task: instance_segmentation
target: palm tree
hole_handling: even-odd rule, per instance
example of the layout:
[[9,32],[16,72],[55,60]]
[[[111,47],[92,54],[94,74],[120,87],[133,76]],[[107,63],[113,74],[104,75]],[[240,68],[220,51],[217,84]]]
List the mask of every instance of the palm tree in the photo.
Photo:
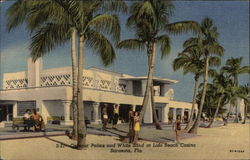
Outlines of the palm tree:
[[[156,56],[156,44],[160,45],[161,49],[161,56],[163,57],[169,54],[170,48],[170,40],[168,35],[164,34],[160,35],[160,33],[168,31],[177,34],[181,32],[186,32],[189,30],[196,31],[197,25],[194,21],[186,21],[169,24],[168,22],[168,18],[172,13],[173,6],[170,1],[154,0],[146,0],[142,1],[135,2],[131,5],[130,10],[130,15],[127,21],[127,26],[131,29],[135,31],[135,39],[129,39],[121,41],[117,46],[118,48],[133,49],[138,49],[144,51],[146,50],[148,61],[148,70],[147,81],[140,117],[140,121],[141,123],[148,104],[150,104],[150,99],[152,91],[151,92],[153,82],[152,81]],[[161,129],[156,116],[153,116],[157,129]],[[152,101],[151,99],[151,107],[152,105]],[[152,112],[155,112],[154,108]]]
[[198,116],[197,117],[193,125],[189,131],[187,132],[197,134],[197,131],[200,124],[200,119],[202,112],[206,94],[206,90],[208,78],[209,63],[210,57],[214,54],[218,56],[222,56],[224,50],[222,46],[220,46],[217,40],[218,36],[217,28],[213,26],[213,22],[210,18],[206,17],[202,22],[200,26],[200,30],[202,31],[202,36],[201,34],[196,38],[190,38],[190,40],[186,42],[185,46],[188,48],[192,48],[194,47],[198,49],[202,54],[205,60],[205,70],[203,84],[201,102],[199,108]]
[[244,119],[242,123],[243,124],[245,124],[247,115],[247,109],[250,103],[250,89],[249,84],[244,84],[246,85],[241,85],[240,88],[240,92],[243,94],[240,96],[243,100],[244,98],[244,106],[245,104],[244,109]]
[[[194,110],[196,102],[196,97],[198,92],[198,88],[199,80],[200,76],[204,73],[204,68],[205,64],[204,63],[204,59],[202,59],[202,55],[197,48],[187,48],[182,51],[182,52],[178,54],[178,56],[173,62],[173,67],[174,71],[179,70],[177,69],[183,68],[183,74],[192,73],[195,75],[194,78],[195,83],[194,84],[194,90],[192,104],[191,114],[187,124],[185,128],[185,130],[188,130],[192,122],[193,117],[194,113]],[[216,66],[220,64],[220,59],[217,57],[211,57],[210,60],[209,65],[212,66]]]
[[242,74],[250,73],[250,69],[249,66],[245,66],[241,67],[242,62],[243,58],[244,57],[234,58],[233,57],[231,58],[226,61],[226,65],[222,68],[223,72],[227,73],[227,74],[234,79],[234,83],[237,87],[238,83],[238,76]]
[[[18,0],[7,10],[8,20],[7,28],[10,31],[20,25],[26,21],[29,31],[33,32],[42,24],[50,20],[48,19],[56,15],[61,15],[62,20],[72,27],[69,27],[69,31],[65,31],[65,33],[69,33],[67,39],[71,39],[71,49],[72,71],[72,96],[73,94],[71,106],[73,110],[73,129],[72,133],[73,139],[77,136],[77,108],[76,104],[77,100],[77,72],[76,49],[76,30],[73,26],[72,22],[64,11],[62,7],[52,1],[26,1]],[[52,48],[45,49],[46,45],[48,48],[49,44],[44,42],[48,40],[45,38],[43,39],[45,46],[41,47],[39,52],[37,55],[33,56],[33,60],[35,60],[44,54],[52,50],[55,46],[50,47]],[[58,22],[58,25],[54,24],[54,27],[59,27],[57,28],[60,32],[63,30],[59,28],[64,26],[59,24],[62,24]],[[42,11],[39,7],[43,6]]]
[[[108,6],[107,3],[100,0],[92,1],[68,1],[58,0],[52,1],[52,0],[48,2],[51,2],[60,7],[64,14],[58,14],[58,12],[52,16],[48,16],[48,20],[44,21],[37,26],[34,30],[34,34],[32,38],[32,42],[30,46],[32,56],[35,60],[56,46],[65,42],[68,38],[68,34],[72,27],[77,31],[78,37],[78,67],[77,100],[77,134],[78,132],[77,141],[77,148],[82,149],[85,143],[86,139],[86,127],[84,121],[84,112],[82,87],[83,65],[84,52],[83,51],[84,46],[89,47],[93,47],[96,52],[101,56],[102,61],[105,66],[113,62],[115,58],[115,53],[112,45],[108,39],[106,38],[104,34],[108,33],[115,42],[119,40],[120,31],[120,27],[118,18],[114,15],[102,14],[97,13],[103,8],[109,9],[115,6],[115,10],[119,10],[125,8],[120,6],[124,4],[120,0],[118,4],[111,0]],[[32,15],[27,18],[28,23],[33,17]],[[37,7],[38,11],[43,12],[45,9],[39,10]],[[54,7],[54,5],[51,5],[47,7]],[[65,19],[61,18],[65,16]],[[48,10],[51,11],[51,8]]]
[[[238,76],[242,74],[250,73],[250,69],[249,66],[245,66],[241,67],[241,64],[243,59],[242,57],[238,58],[235,58],[231,57],[233,58],[227,60],[226,63],[226,64],[223,68],[223,72],[227,73],[228,75],[234,79],[234,83],[233,83],[236,88],[238,87]],[[238,123],[238,108],[236,104],[236,113],[235,122]]]
[[214,120],[217,116],[219,110],[222,105],[223,99],[227,93],[228,87],[232,87],[230,85],[230,78],[225,76],[223,73],[224,72],[217,73],[215,70],[213,77],[214,77],[213,82],[213,84],[211,84],[215,87],[212,90],[213,93],[214,91],[214,98],[216,98],[217,103],[215,112],[214,113],[211,120],[210,121],[209,125],[206,127],[209,128],[213,125]]

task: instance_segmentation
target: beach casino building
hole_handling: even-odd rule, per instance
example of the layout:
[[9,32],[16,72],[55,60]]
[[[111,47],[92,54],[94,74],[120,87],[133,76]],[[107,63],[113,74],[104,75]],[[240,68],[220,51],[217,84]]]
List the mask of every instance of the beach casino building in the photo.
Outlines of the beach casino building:
[[[46,122],[57,117],[59,118],[62,125],[72,125],[72,110],[70,106],[72,95],[72,72],[71,67],[57,68],[43,70],[41,64],[41,59],[37,60],[34,64],[30,58],[27,61],[27,70],[22,72],[10,73],[3,74],[3,81],[2,88],[0,91],[0,126],[4,127],[5,124],[12,123],[12,119],[16,117],[22,117],[27,109],[31,109],[36,108],[43,117]],[[112,108],[114,104],[119,104],[120,123],[128,122],[128,114],[129,108],[133,107],[133,110],[139,111],[142,106],[143,96],[146,86],[147,77],[138,77],[91,67],[83,71],[83,101],[85,108],[85,118],[91,120],[91,123],[101,123],[101,111],[104,104],[108,104],[108,116],[112,117],[113,112]],[[183,102],[174,100],[174,91],[171,87],[171,84],[177,83],[179,81],[163,78],[153,77],[155,103],[157,116],[160,121],[167,124],[170,115],[175,119],[177,115],[188,117],[190,116],[192,105],[191,103]],[[151,101],[147,106],[144,118],[144,123],[152,123],[153,121]],[[195,106],[195,114],[197,114],[197,106]]]

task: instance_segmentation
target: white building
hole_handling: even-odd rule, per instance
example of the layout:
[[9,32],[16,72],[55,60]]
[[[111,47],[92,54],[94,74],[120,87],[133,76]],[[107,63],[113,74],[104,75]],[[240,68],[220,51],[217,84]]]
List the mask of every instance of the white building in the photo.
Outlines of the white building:
[[[57,68],[43,70],[41,66],[41,60],[37,60],[34,64],[29,58],[27,64],[27,70],[22,72],[10,73],[5,73],[3,76],[3,87],[0,91],[0,124],[11,123],[13,117],[22,117],[26,109],[30,109],[37,108],[46,122],[54,117],[60,117],[62,124],[68,125],[72,123],[72,114],[70,104],[72,97],[72,85],[71,67]],[[125,122],[128,120],[128,111],[131,106],[135,110],[140,110],[141,107],[146,86],[146,77],[138,77],[104,70],[92,67],[83,71],[83,97],[85,108],[85,116],[94,123],[100,123],[101,117],[101,108],[105,102],[109,107],[108,109],[109,115],[112,115],[112,107],[114,103],[120,104],[119,110],[121,119]],[[169,112],[172,112],[174,118],[179,114],[183,116],[185,115],[189,118],[192,105],[191,103],[176,101],[174,101],[174,90],[170,87],[170,85],[179,81],[162,78],[154,77],[153,80],[155,91],[155,100],[156,110],[158,117],[161,122],[168,122],[168,118]],[[144,118],[144,123],[151,123],[153,120],[152,113],[152,109],[149,103]]]
[[239,113],[242,119],[243,120],[245,116],[245,104],[243,99],[239,98],[238,98],[235,105],[230,104],[226,104],[224,107],[225,111],[226,109],[226,113],[227,115],[229,111],[230,114],[232,114],[236,115],[238,113],[239,116]]

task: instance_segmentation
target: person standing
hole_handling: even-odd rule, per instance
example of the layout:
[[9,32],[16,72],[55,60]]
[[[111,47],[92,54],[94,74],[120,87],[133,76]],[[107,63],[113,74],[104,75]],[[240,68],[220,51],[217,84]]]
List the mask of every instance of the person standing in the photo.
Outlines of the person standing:
[[103,125],[102,129],[105,130],[107,129],[108,118],[107,109],[107,104],[106,105],[105,103],[102,111],[102,115]]
[[115,104],[113,110],[114,115],[113,120],[113,124],[112,128],[114,129],[118,129],[116,127],[119,117],[119,105],[117,104]]
[[138,143],[139,136],[140,126],[139,116],[139,112],[135,112],[134,117],[134,139],[133,143],[136,144]]
[[180,143],[180,139],[181,127],[181,117],[182,116],[178,115],[176,120],[173,126],[174,129],[175,127],[176,137],[176,142],[179,143]]

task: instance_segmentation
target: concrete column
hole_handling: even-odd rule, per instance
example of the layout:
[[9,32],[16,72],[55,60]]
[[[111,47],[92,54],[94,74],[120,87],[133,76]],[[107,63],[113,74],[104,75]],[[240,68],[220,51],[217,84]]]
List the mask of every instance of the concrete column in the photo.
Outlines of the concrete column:
[[14,102],[13,105],[13,118],[17,117],[17,102]]
[[160,91],[161,93],[160,92],[161,95],[166,97],[167,96],[167,92],[169,88],[168,85],[169,84],[165,84],[161,85]]
[[142,96],[144,96],[146,88],[147,82],[147,80],[141,80],[141,82],[142,88],[141,86],[142,92]]
[[183,107],[181,110],[181,121],[184,122],[184,113],[185,109]]
[[37,60],[35,61],[37,62],[33,62],[32,59],[33,58],[28,58],[27,63],[27,68],[28,66],[27,70],[28,86],[29,87],[40,87],[40,72],[42,61],[41,63],[41,58]]
[[241,114],[242,122],[244,120],[245,114],[245,104],[243,99],[240,99],[239,106],[239,113]]
[[63,101],[64,109],[64,119],[65,121],[69,121],[70,119],[70,106],[71,102],[69,101]]
[[136,111],[136,105],[134,104],[131,106],[133,107],[133,111]]
[[169,108],[167,104],[163,107],[163,115],[162,122],[164,123],[168,123],[168,120]]
[[64,110],[64,122],[63,120],[61,124],[64,125],[73,125],[73,122],[74,121],[70,120],[70,111],[71,101],[62,101],[63,106]]
[[176,118],[176,110],[178,109],[174,108],[172,109],[173,115],[173,119],[175,122]]
[[188,121],[190,119],[191,115],[191,110],[189,108],[188,113]]
[[99,117],[100,117],[99,114],[99,109],[100,103],[99,102],[95,102],[93,103],[92,104],[93,108],[93,112],[94,114],[93,115],[94,123],[100,123],[101,121]]
[[44,107],[44,103],[43,100],[36,100],[36,109],[38,113],[42,116],[45,123],[46,125],[47,121],[47,115],[45,115]]
[[181,110],[181,117],[185,116],[184,115],[184,113],[185,109],[183,107]]

